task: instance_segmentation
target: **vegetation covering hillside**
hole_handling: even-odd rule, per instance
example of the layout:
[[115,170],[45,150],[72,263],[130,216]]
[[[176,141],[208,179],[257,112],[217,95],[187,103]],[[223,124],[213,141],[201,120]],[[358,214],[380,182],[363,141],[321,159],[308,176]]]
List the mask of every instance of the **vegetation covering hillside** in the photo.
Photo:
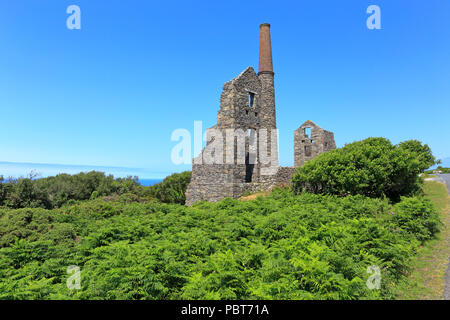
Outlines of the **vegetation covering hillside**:
[[[134,184],[131,192],[115,192],[100,196],[100,189],[93,190],[88,200],[67,201],[59,206],[15,209],[4,205],[0,210],[0,299],[386,299],[394,298],[395,287],[404,277],[419,246],[435,236],[440,227],[439,213],[431,202],[419,194],[421,179],[407,180],[415,184],[391,199],[384,194],[352,194],[353,183],[341,185],[336,193],[309,189],[302,176],[309,173],[302,167],[294,178],[293,189],[276,189],[269,195],[250,201],[225,199],[217,203],[200,202],[191,207],[182,206],[185,188],[190,178],[190,173],[179,174],[166,179],[158,186],[147,189]],[[386,141],[370,140],[350,146],[359,157],[352,181],[379,169],[378,157],[371,153]],[[428,148],[414,142],[406,153],[412,156],[390,159],[405,163],[405,174],[412,175],[427,162],[434,161]],[[324,161],[330,156],[324,153],[305,167],[312,171],[348,161],[347,154],[337,152],[329,162]],[[67,286],[67,268],[73,264],[81,268],[81,289],[71,291]],[[368,288],[370,266],[376,266],[381,272],[380,289]]]
[[[439,225],[437,212],[427,200],[420,198],[407,198],[393,207],[384,200],[366,198],[362,196],[339,197],[305,194],[297,196],[285,190],[278,190],[268,197],[249,202],[227,199],[216,204],[200,203],[192,208],[155,202],[143,203],[127,203],[127,199],[111,202],[94,200],[56,210],[35,209],[1,210],[0,231],[1,237],[0,298],[39,299],[43,298],[118,299],[267,299],[336,299],[391,298],[391,288],[407,269],[408,261],[421,242],[433,236]],[[82,273],[82,290],[69,291],[66,286],[66,268],[70,265],[80,266]],[[382,290],[368,290],[366,268],[371,265],[378,265],[382,271]]]
[[92,171],[87,173],[81,173],[74,175],[62,174],[52,177],[37,179],[33,179],[32,174],[29,178],[10,179],[5,183],[1,183],[5,179],[0,175],[0,206],[17,209],[18,208],[45,208],[47,209],[58,208],[66,204],[74,203],[78,201],[93,199],[103,196],[118,196],[126,194],[137,199],[146,200],[154,198],[164,202],[184,204],[185,200],[184,191],[189,183],[191,176],[191,172],[176,173],[165,178],[161,183],[148,187],[141,186],[138,182],[138,177],[118,178],[116,179],[111,175],[106,176],[103,172]]

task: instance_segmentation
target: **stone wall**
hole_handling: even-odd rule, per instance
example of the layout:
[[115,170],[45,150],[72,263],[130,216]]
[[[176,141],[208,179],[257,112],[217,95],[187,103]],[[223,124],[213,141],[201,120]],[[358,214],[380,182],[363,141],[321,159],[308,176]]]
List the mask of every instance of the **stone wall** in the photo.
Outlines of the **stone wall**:
[[275,187],[282,187],[290,185],[292,177],[296,168],[292,167],[279,167],[275,175],[269,176],[263,181],[246,183],[240,182],[233,177],[234,166],[225,166],[220,169],[216,166],[204,165],[194,165],[193,172],[198,172],[202,169],[203,175],[194,175],[190,183],[186,192],[186,205],[190,206],[196,202],[206,200],[204,201],[216,202],[228,197],[237,199],[245,193],[250,192],[254,193],[259,191],[270,190]]
[[[294,167],[278,167],[278,138],[276,128],[276,117],[273,67],[269,24],[265,23],[260,25],[260,41],[259,70],[258,75],[251,66],[244,70],[240,75],[224,84],[220,100],[220,108],[217,115],[217,124],[207,130],[207,142],[206,146],[197,157],[193,159],[192,178],[186,192],[186,204],[191,205],[198,201],[218,201],[227,197],[237,198],[246,192],[254,192],[271,189],[275,186],[289,185],[296,168],[323,152],[336,148],[333,133],[322,129],[310,121],[306,122],[294,132]],[[304,133],[308,128],[312,131],[309,136]]]
[[[257,75],[253,68],[247,67],[239,76],[224,84],[220,100],[220,108],[217,115],[217,124],[207,130],[207,145],[193,161],[192,178],[186,192],[186,204],[191,205],[200,200],[218,201],[226,197],[238,198],[245,192],[252,192],[262,190],[266,190],[274,185],[278,168],[278,155],[276,134],[271,140],[271,130],[276,130],[273,82],[273,74],[267,73]],[[262,153],[274,159],[271,163],[263,164],[259,157]],[[266,130],[266,144],[264,149],[260,149],[262,129]],[[238,153],[238,141],[243,148]],[[229,132],[233,135],[231,139],[226,139]],[[206,160],[214,158],[213,162]],[[217,155],[216,159],[211,155]],[[272,149],[272,139],[274,143]]]
[[[329,150],[336,149],[336,145],[334,139],[334,134],[331,132],[323,129],[311,121],[309,119],[294,132],[294,167],[300,167],[307,161],[313,159],[320,154]],[[306,134],[308,129],[310,130],[310,134]]]
[[294,167],[279,167],[278,171],[275,178],[275,185],[282,186],[290,185],[293,174],[294,175],[296,168]]

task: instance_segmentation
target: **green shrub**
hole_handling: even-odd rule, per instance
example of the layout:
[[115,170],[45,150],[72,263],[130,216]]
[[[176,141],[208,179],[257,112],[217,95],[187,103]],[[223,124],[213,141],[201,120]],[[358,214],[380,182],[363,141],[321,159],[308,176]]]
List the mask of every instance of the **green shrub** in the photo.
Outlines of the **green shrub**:
[[386,196],[392,200],[397,201],[403,196],[409,196],[419,191],[422,181],[419,174],[436,162],[428,146],[414,140],[404,142],[398,145],[392,145],[390,141],[384,138],[369,138],[362,141],[351,143],[342,148],[323,153],[299,168],[293,178],[293,188],[296,193],[300,193],[304,190],[315,193],[334,194],[341,196],[361,194],[370,197],[381,197]]
[[29,208],[25,209],[13,210],[4,209],[0,209],[2,212],[0,220],[0,247],[8,246],[9,245],[18,239],[27,239],[34,241],[40,239],[42,235],[47,233],[52,226],[54,219],[51,211],[40,209],[34,209]]
[[62,174],[52,177],[37,179],[21,178],[3,183],[0,178],[0,206],[4,206],[15,209],[20,208],[37,208],[39,207],[48,209],[57,208],[74,201],[94,199],[100,196],[121,195],[127,193],[132,193],[140,196],[144,192],[145,188],[138,184],[137,177],[120,178],[116,179],[111,175],[106,175],[102,172],[91,171],[87,173],[81,173],[74,175]]
[[91,200],[95,199],[99,197],[99,192],[96,190],[94,190],[91,195],[90,198]]
[[403,198],[402,201],[396,204],[392,213],[393,215],[393,221],[394,225],[407,232],[414,235],[421,242],[432,239],[439,230],[441,225],[440,217],[439,213],[430,201],[421,197],[416,197],[412,198]]
[[48,231],[42,238],[45,240],[51,240],[55,243],[57,244],[66,241],[72,241],[76,238],[76,234],[73,225],[68,223],[61,223],[55,222],[57,223],[52,224],[51,228]]
[[191,178],[191,171],[185,171],[185,172],[173,174],[165,178],[162,182],[151,187],[151,194],[155,197],[161,201],[165,203],[171,203],[184,204],[186,200],[185,194],[187,187],[190,182]]

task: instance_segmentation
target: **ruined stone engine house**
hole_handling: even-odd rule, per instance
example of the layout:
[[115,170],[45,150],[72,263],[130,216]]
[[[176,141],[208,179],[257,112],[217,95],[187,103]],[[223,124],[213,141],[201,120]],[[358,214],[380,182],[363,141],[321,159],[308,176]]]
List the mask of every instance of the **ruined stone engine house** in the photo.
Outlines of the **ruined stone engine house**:
[[[336,148],[333,133],[322,129],[309,120],[297,129],[294,134],[294,167],[279,167],[278,162],[278,154],[274,83],[274,77],[270,33],[270,25],[266,23],[260,26],[259,72],[257,74],[251,66],[245,69],[239,76],[224,84],[220,100],[220,109],[217,115],[217,124],[207,130],[207,145],[193,161],[192,168],[192,178],[186,192],[186,205],[191,205],[198,201],[205,200],[215,202],[227,197],[237,198],[248,192],[254,192],[262,190],[269,190],[277,185],[285,185],[289,183],[296,168],[321,153]],[[219,136],[228,138],[222,141]],[[215,159],[212,163],[211,156]]]

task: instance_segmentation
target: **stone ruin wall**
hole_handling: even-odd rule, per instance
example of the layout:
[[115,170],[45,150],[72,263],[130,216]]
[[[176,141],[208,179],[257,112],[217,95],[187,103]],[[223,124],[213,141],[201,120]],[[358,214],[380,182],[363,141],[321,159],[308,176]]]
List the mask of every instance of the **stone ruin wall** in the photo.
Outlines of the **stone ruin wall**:
[[[249,155],[253,153],[259,154],[259,143],[256,150],[250,151],[250,138],[247,134],[248,130],[252,129],[258,137],[261,128],[275,128],[274,113],[271,114],[270,104],[274,103],[273,92],[269,92],[269,104],[266,100],[267,94],[265,94],[260,75],[256,74],[250,66],[237,77],[224,85],[220,101],[220,109],[217,116],[217,124],[207,130],[207,141],[207,145],[197,158],[193,159],[192,178],[186,193],[186,204],[190,205],[203,200],[215,202],[227,197],[237,198],[248,192],[256,192],[264,190],[269,190],[276,186],[284,186],[289,185],[296,168],[302,166],[305,162],[314,158],[319,154],[336,148],[333,133],[319,127],[311,121],[307,121],[294,132],[294,167],[278,167],[277,144],[272,151],[268,146],[267,154],[276,153],[277,164],[272,174],[261,174],[261,170],[265,167],[258,162],[252,166],[247,163]],[[233,146],[227,151],[226,139],[222,147],[222,164],[217,163],[211,164],[199,164],[199,158],[204,159],[205,153],[210,152],[208,148],[214,141],[208,134],[211,129],[219,130],[225,138],[227,129],[240,129],[244,134],[246,163],[238,163],[237,144],[238,138],[234,137]],[[233,152],[234,163],[227,163],[227,152]],[[253,103],[250,107],[249,93],[253,94]],[[305,131],[308,127],[311,131],[310,135],[306,135]]]
[[[336,146],[333,133],[323,129],[311,121],[309,120],[294,131],[294,166],[299,167],[304,165],[306,161],[313,159],[322,153],[336,148]],[[310,134],[308,135],[305,131],[310,128]]]
[[[274,108],[274,94],[273,89],[268,89],[271,83],[263,85],[266,79],[259,79],[263,75],[258,75],[250,66],[237,77],[224,84],[220,100],[220,109],[217,116],[217,124],[209,129],[221,131],[223,139],[222,163],[205,164],[205,153],[211,154],[209,147],[214,142],[209,135],[207,129],[207,145],[202,151],[199,156],[193,159],[192,178],[186,193],[186,204],[191,205],[200,200],[218,201],[226,197],[237,198],[246,192],[254,192],[271,188],[277,181],[278,158],[276,153],[276,168],[272,174],[263,174],[262,172],[267,166],[262,165],[258,159],[259,151],[259,144],[258,139],[261,129],[268,129],[268,145],[266,155],[272,155],[270,136],[270,130],[275,129]],[[234,143],[227,149],[226,138],[226,129],[239,130],[245,135],[245,162],[238,163],[237,145],[238,138],[234,137]],[[249,129],[256,140],[254,147],[250,149]],[[227,163],[227,155],[232,151],[234,163]],[[249,164],[250,157],[256,157],[256,164]],[[278,149],[274,140],[274,150]]]
[[[283,187],[289,185],[296,168],[292,167],[279,167],[275,175],[270,176],[263,182],[237,182],[233,176],[233,172],[235,168],[233,165],[225,165],[220,169],[215,165],[193,165],[193,178],[190,183],[186,192],[186,205],[190,206],[196,202],[204,200],[212,202],[216,202],[228,197],[235,198],[239,198],[245,193],[250,192],[252,193],[265,190],[270,190],[275,187]],[[202,174],[194,174],[194,172],[202,172]]]
[[[197,157],[193,159],[191,182],[186,191],[186,205],[191,205],[198,201],[206,200],[215,202],[227,197],[237,198],[247,192],[255,192],[263,190],[269,190],[275,186],[284,186],[289,184],[296,168],[301,166],[321,153],[336,148],[333,133],[322,129],[309,120],[294,132],[294,167],[278,167],[278,136],[271,136],[271,130],[276,129],[275,95],[270,34],[270,25],[265,23],[260,26],[260,44],[259,71],[258,75],[251,66],[244,70],[239,76],[224,84],[220,100],[220,108],[217,115],[217,124],[207,130],[207,142],[206,146]],[[244,135],[239,138],[235,137],[229,148],[225,138],[222,145],[217,146],[215,138],[208,131],[219,131],[224,139],[229,128],[235,133],[237,129]],[[267,130],[267,149],[261,151],[272,159],[272,163],[263,165],[258,158],[260,154],[260,142],[259,138],[263,129]],[[203,161],[213,154],[220,159],[220,154],[215,154],[217,150],[222,150],[222,161],[208,162]],[[245,147],[242,155],[237,155],[237,139],[244,139]],[[311,136],[305,135],[305,128],[311,128]],[[227,156],[231,153],[233,161],[227,162]],[[256,156],[256,163],[252,164],[249,159]],[[238,161],[238,156],[244,156],[243,161]]]

